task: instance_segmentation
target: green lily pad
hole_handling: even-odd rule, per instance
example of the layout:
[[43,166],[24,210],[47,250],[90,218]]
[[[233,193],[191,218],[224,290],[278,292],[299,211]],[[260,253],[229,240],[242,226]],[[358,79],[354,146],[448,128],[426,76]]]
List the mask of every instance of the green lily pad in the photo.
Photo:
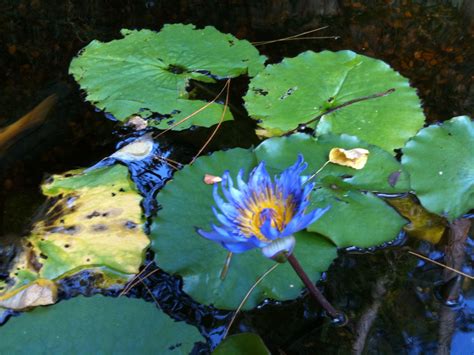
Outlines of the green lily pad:
[[407,221],[400,216],[394,209],[389,206],[382,200],[370,193],[364,193],[356,191],[347,190],[344,186],[339,186],[335,183],[331,183],[326,187],[321,187],[315,190],[311,196],[311,200],[313,208],[331,205],[331,209],[318,220],[308,227],[308,231],[317,232],[326,236],[334,242],[337,246],[342,247],[355,246],[364,248],[378,245],[391,240],[395,238]]
[[149,240],[143,229],[144,221],[140,204],[142,199],[128,175],[128,169],[121,164],[85,172],[75,170],[62,175],[55,175],[50,182],[43,185],[44,194],[51,197],[51,203],[46,209],[45,217],[35,223],[29,236],[26,236],[24,252],[18,256],[11,273],[14,284],[3,292],[5,297],[19,287],[38,279],[56,280],[87,269],[102,268],[113,275],[112,279],[126,281],[137,272],[144,259],[145,252],[149,244]]
[[[111,113],[121,122],[133,115],[139,115],[145,118],[157,114],[164,118],[150,124],[166,129],[205,105],[204,101],[191,99],[186,87],[191,79],[204,82],[215,82],[215,79],[232,78],[244,74],[253,76],[262,69],[265,59],[248,41],[240,40],[229,34],[223,34],[211,26],[198,31],[193,25],[174,24],[164,26],[159,33],[148,30],[121,30],[124,38],[106,43],[93,41],[71,62],[70,71],[83,90],[87,91],[87,99],[101,109]],[[204,110],[172,129],[180,130],[195,125],[208,127],[218,122],[223,111],[223,105],[214,102]],[[228,109],[224,119],[231,119],[232,115]]]
[[432,125],[421,130],[414,138],[409,141],[403,150],[402,163],[410,175],[411,186],[424,207],[431,212],[444,216],[450,220],[457,218],[474,207],[474,124],[468,116],[459,116],[445,122],[441,125]]
[[297,154],[301,153],[308,164],[305,174],[311,175],[322,167],[328,159],[330,150],[337,147],[346,149],[361,148],[369,150],[369,157],[364,169],[358,170],[334,164],[329,164],[318,173],[316,180],[329,176],[337,177],[355,189],[391,193],[409,191],[409,182],[408,175],[404,172],[400,163],[390,154],[376,146],[365,143],[356,137],[345,135],[334,135],[330,134],[320,136],[316,139],[306,134],[295,134],[288,137],[276,137],[266,140],[255,149],[255,153],[259,161],[265,160],[269,170],[280,171],[294,163]]
[[252,80],[245,99],[245,105],[251,117],[260,121],[259,125],[269,136],[279,135],[296,127],[329,110],[352,100],[394,89],[394,92],[385,96],[354,103],[322,117],[320,121],[309,126],[316,128],[318,134],[331,133],[354,135],[367,142],[378,146],[392,153],[394,148],[399,148],[423,126],[424,117],[416,90],[410,87],[408,80],[397,73],[384,62],[348,51],[331,52],[325,51],[318,53],[307,51],[294,58],[283,60],[280,64],[269,65]]
[[189,354],[197,341],[205,341],[196,328],[181,322],[174,321],[152,304],[141,300],[122,297],[118,298],[108,298],[101,296],[87,298],[80,296],[53,306],[36,308],[32,311],[13,318],[0,328],[2,339],[0,346],[2,353],[15,354],[149,354]]
[[[213,186],[203,183],[204,174],[219,176],[227,169],[234,177],[241,167],[248,173],[257,163],[252,150],[235,149],[224,152],[216,152],[212,156],[200,157],[192,166],[187,166],[175,174],[173,179],[158,194],[157,199],[162,207],[151,228],[152,249],[155,253],[155,260],[160,267],[167,272],[180,275],[183,279],[183,289],[197,301],[206,304],[211,304],[222,309],[236,309],[245,295],[257,279],[275,263],[265,258],[260,251],[255,249],[244,253],[233,255],[227,275],[223,281],[220,277],[228,251],[218,244],[202,237],[195,231],[195,227],[208,228],[211,223],[217,223],[211,208],[215,204],[212,194]],[[281,264],[257,286],[243,308],[250,310],[266,298],[281,300],[293,299],[299,295],[303,286],[299,278],[289,264]],[[301,232],[296,235],[296,245],[294,253],[315,283],[320,277],[320,273],[326,270],[336,256],[336,249],[334,245],[316,233]]]
[[231,336],[227,338],[222,342],[219,345],[212,353],[212,355],[246,355],[250,354],[255,355],[270,355],[271,353],[266,346],[260,336],[256,334],[252,333],[239,333]]

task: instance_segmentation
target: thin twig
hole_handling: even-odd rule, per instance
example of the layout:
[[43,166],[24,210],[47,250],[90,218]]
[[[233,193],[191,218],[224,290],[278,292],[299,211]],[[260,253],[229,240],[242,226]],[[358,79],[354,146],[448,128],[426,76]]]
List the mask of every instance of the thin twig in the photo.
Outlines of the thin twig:
[[162,309],[161,308],[157,300],[150,289],[149,288],[145,283],[143,280],[143,279],[140,278],[140,281],[146,289],[148,293],[149,293],[152,298],[154,302],[158,307],[158,308]]
[[171,167],[172,169],[176,170],[180,170],[178,165],[176,165],[165,158],[158,155],[154,156],[160,161]]
[[147,264],[146,264],[144,268],[136,275],[130,280],[119,295],[119,297],[129,292],[129,286],[143,274],[146,270],[152,263],[151,262]]
[[236,310],[233,315],[223,335],[223,339],[225,339],[233,324],[238,314],[250,296],[253,291],[264,278],[273,271],[280,265],[282,265],[280,263],[276,263],[271,267],[263,274],[259,277],[249,290],[244,297]]
[[447,269],[458,274],[466,277],[472,280],[474,279],[474,276],[472,276],[463,272],[450,267],[446,265],[429,258],[425,256],[412,251],[409,251],[407,252],[415,256],[424,260],[432,263]]
[[331,318],[336,319],[340,318],[341,313],[336,310],[316,287],[297,260],[294,254],[288,254],[287,259],[290,264],[303,282],[310,292],[311,294],[323,308],[328,314]]
[[338,36],[319,36],[317,37],[307,37],[291,38],[284,40],[287,41],[291,41],[308,40],[325,39],[338,39],[342,37]]
[[311,30],[301,33],[291,36],[283,38],[273,40],[265,41],[260,41],[252,42],[253,45],[257,46],[269,44],[279,42],[290,40],[296,38],[312,33],[328,28],[330,26],[325,26],[323,27]]
[[127,290],[122,291],[120,295],[119,296],[126,294],[143,280],[149,277],[153,274],[159,271],[161,269],[155,269],[146,275],[143,279],[137,276],[133,279],[136,280],[137,278],[139,279],[128,286],[130,287],[127,287]]
[[392,88],[385,91],[366,96],[347,101],[335,107],[331,108],[315,117],[308,121],[299,125],[295,128],[284,133],[283,135],[288,135],[293,133],[297,131],[300,126],[305,126],[310,124],[316,121],[322,117],[338,110],[347,106],[363,101],[386,96],[392,93],[397,89]]
[[191,166],[208,145],[211,141],[219,129],[224,119],[228,106],[229,99],[230,93],[230,84],[231,80],[229,79],[228,79],[225,86],[223,87],[227,87],[226,96],[223,111],[221,115],[220,119],[216,127],[202,147],[200,149],[196,155],[195,155],[190,163]]

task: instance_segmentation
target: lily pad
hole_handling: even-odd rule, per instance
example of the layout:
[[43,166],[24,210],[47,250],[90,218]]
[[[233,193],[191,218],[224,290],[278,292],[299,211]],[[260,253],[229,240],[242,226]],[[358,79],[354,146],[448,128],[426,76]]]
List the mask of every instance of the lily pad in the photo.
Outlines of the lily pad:
[[359,170],[334,164],[329,164],[321,170],[316,179],[321,179],[327,176],[337,177],[345,183],[350,185],[354,189],[391,193],[409,191],[409,182],[408,175],[404,172],[400,163],[389,153],[380,148],[362,141],[356,137],[345,135],[324,135],[314,138],[305,134],[295,134],[288,137],[276,137],[266,140],[255,149],[255,153],[259,161],[265,160],[269,170],[280,171],[294,163],[297,154],[301,153],[308,164],[305,174],[310,175],[318,170],[328,161],[330,150],[336,147],[345,149],[364,148],[369,151],[368,161],[364,168]]
[[32,311],[13,318],[0,328],[2,339],[0,346],[2,353],[15,354],[117,354],[121,353],[128,354],[136,353],[141,354],[157,353],[162,354],[189,354],[197,341],[205,341],[197,329],[183,322],[174,321],[152,304],[141,300],[122,297],[118,298],[108,298],[101,296],[87,298],[80,296],[53,306],[36,308]]
[[[99,108],[110,113],[121,122],[134,114],[142,117],[159,116],[158,121],[151,121],[152,125],[165,129],[206,105],[206,101],[192,100],[186,89],[191,79],[204,82],[214,82],[218,79],[231,78],[246,74],[253,76],[262,69],[265,59],[248,41],[240,40],[229,34],[223,34],[211,26],[198,31],[193,25],[172,24],[164,26],[159,33],[148,30],[121,30],[124,38],[105,43],[93,41],[71,62],[70,71],[83,90],[87,91],[87,99]],[[195,125],[208,127],[218,122],[223,112],[223,105],[213,102],[207,108],[181,124],[173,128],[179,130]],[[228,109],[224,119],[231,119],[232,115]]]
[[393,70],[385,62],[347,51],[332,52],[326,51],[318,53],[307,51],[294,58],[283,60],[280,64],[269,65],[252,80],[245,98],[245,105],[251,117],[260,121],[259,126],[265,131],[267,136],[280,135],[338,106],[353,100],[395,89],[395,91],[382,97],[373,98],[348,105],[324,116],[318,122],[310,124],[319,134],[330,133],[340,134],[344,133],[356,136],[365,141],[383,148],[393,154],[394,149],[399,148],[423,126],[424,117],[416,90],[410,87],[408,80]]
[[[254,153],[250,150],[234,149],[224,152],[216,152],[211,156],[198,158],[193,165],[187,166],[176,173],[173,180],[167,183],[157,198],[162,207],[151,228],[152,248],[155,252],[155,260],[162,269],[170,273],[179,274],[183,279],[183,289],[197,301],[206,304],[212,304],[218,308],[227,309],[236,309],[245,295],[257,279],[275,263],[264,257],[260,250],[251,250],[247,252],[233,255],[228,272],[223,281],[220,277],[228,251],[221,246],[200,236],[196,231],[195,227],[206,228],[212,223],[217,223],[211,208],[215,204],[212,193],[213,186],[204,183],[203,179],[206,174],[221,176],[226,169],[235,177],[241,167],[247,172],[257,164]],[[251,309],[265,299],[288,300],[299,296],[303,285],[291,266],[287,263],[280,265],[257,286],[246,303],[243,309]],[[315,283],[320,277],[320,273],[326,270],[336,256],[336,247],[326,239],[315,233],[301,232],[296,235],[296,245],[294,253]]]
[[431,212],[444,216],[450,220],[457,218],[474,207],[474,124],[468,116],[459,116],[445,122],[441,125],[432,125],[421,130],[414,138],[409,141],[403,150],[402,163],[410,175],[411,186],[424,207]]
[[271,353],[266,346],[261,337],[256,334],[252,333],[239,333],[231,336],[225,339],[212,353],[212,355],[246,355],[250,354],[255,355],[270,355]]
[[37,279],[57,280],[85,269],[104,268],[116,274],[116,277],[126,280],[136,273],[144,258],[145,251],[149,244],[149,240],[143,230],[144,221],[140,205],[142,198],[129,178],[127,167],[116,165],[86,172],[74,171],[61,175],[53,176],[52,180],[43,186],[43,191],[53,202],[47,209],[45,218],[36,222],[30,234],[26,239],[24,252],[18,256],[11,275],[15,285],[5,293],[11,293],[14,289]]

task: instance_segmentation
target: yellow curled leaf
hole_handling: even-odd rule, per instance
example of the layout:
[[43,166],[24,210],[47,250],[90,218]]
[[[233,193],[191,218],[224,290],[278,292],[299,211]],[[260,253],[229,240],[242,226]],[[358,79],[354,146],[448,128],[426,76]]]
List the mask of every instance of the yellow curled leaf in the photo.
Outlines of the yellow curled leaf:
[[365,149],[361,148],[356,148],[348,150],[341,148],[332,148],[329,154],[329,160],[330,162],[338,165],[347,166],[358,170],[362,169],[365,165],[368,159],[369,151]]

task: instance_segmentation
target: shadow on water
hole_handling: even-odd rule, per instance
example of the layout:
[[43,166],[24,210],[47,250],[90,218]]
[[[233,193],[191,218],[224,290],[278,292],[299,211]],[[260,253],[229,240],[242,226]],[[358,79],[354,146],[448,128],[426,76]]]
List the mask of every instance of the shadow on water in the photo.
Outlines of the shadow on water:
[[[159,30],[164,23],[193,23],[199,26],[212,25],[223,31],[255,42],[284,37],[322,26],[330,26],[319,34],[341,38],[283,42],[260,46],[260,50],[274,62],[310,49],[314,51],[348,49],[383,60],[409,79],[420,95],[428,121],[434,122],[474,111],[473,57],[474,7],[467,1],[451,1],[462,8],[455,9],[448,1],[369,1],[330,0],[263,2],[242,1],[201,2],[119,1],[64,2],[23,1],[0,4],[0,56],[2,92],[0,99],[0,127],[7,127],[52,93],[58,96],[58,102],[42,125],[26,133],[0,157],[0,272],[15,253],[16,237],[27,229],[35,210],[45,201],[37,188],[46,175],[96,163],[134,136],[130,131],[119,127],[84,101],[84,96],[67,72],[70,59],[93,38],[105,41],[119,37],[120,28],[147,28]],[[472,283],[448,275],[442,268],[420,260],[406,252],[409,247],[440,261],[449,249],[409,239],[407,243],[369,252],[352,250],[343,252],[318,284],[337,308],[344,309],[351,321],[346,327],[334,328],[306,294],[292,302],[264,302],[258,309],[240,314],[231,332],[257,331],[275,353],[314,353],[323,348],[325,353],[431,353],[448,354],[451,341],[451,353],[462,354],[471,346],[474,333],[474,294]],[[231,314],[199,305],[181,291],[181,280],[157,270],[153,275],[132,290],[130,296],[157,300],[163,310],[175,318],[197,325],[213,346],[219,341]],[[225,123],[209,150],[241,146],[248,147],[258,142],[239,98],[246,83],[244,78],[235,81],[233,106],[237,119],[235,123]],[[188,132],[168,135],[160,141],[160,148],[182,163],[189,162],[209,133],[206,129],[195,129]],[[149,166],[129,166],[145,196],[153,196],[170,174],[169,169],[159,162],[151,162]],[[61,296],[65,299],[79,293],[94,294],[92,276],[83,273],[61,282]],[[471,275],[474,262],[474,241],[468,237],[462,268]],[[436,295],[446,300],[463,289],[463,296],[448,307]],[[145,211],[151,214],[156,207],[151,197],[145,201]],[[208,352],[208,345],[195,351]],[[148,271],[156,270],[156,265],[150,265]]]

